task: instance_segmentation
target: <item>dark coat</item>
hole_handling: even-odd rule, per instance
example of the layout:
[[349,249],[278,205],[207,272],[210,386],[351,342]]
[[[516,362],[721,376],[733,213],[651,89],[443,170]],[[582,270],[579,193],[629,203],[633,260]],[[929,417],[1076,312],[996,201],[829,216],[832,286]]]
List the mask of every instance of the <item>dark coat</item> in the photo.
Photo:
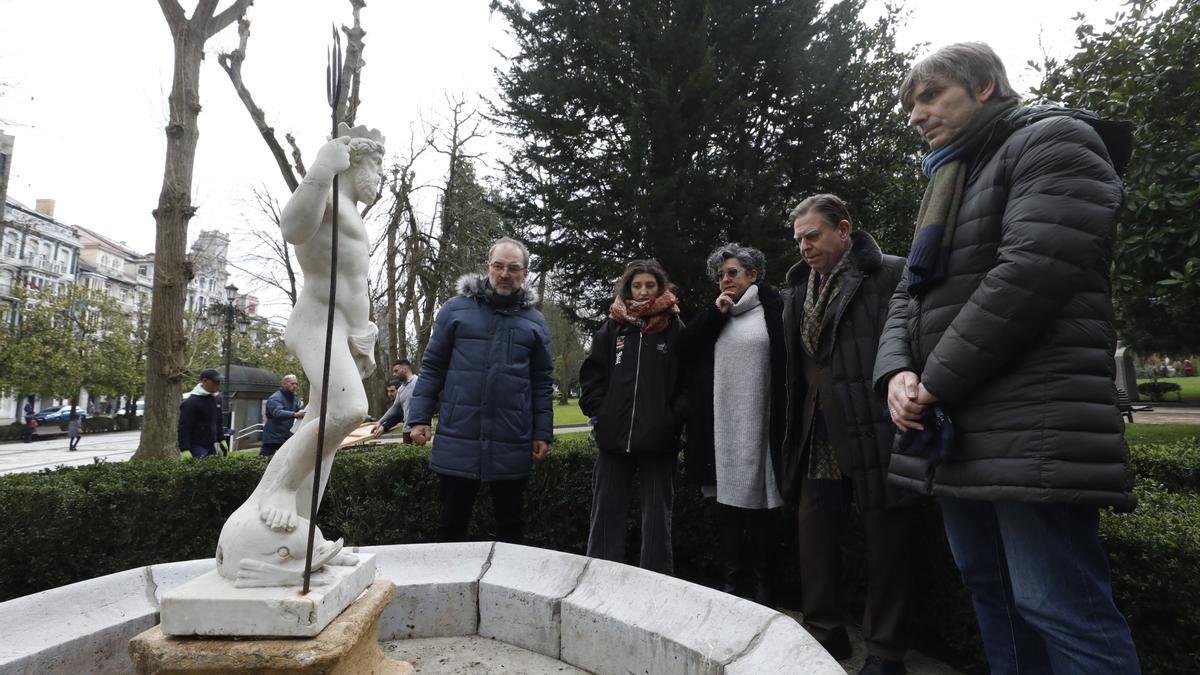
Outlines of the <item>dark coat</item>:
[[[1105,505],[1133,508],[1132,476],[1114,384],[1115,335],[1109,278],[1117,210],[1124,194],[1107,147],[1093,127],[1063,109],[1019,109],[1002,120],[970,166],[944,281],[919,299],[909,297],[906,280],[895,292],[876,363],[875,379],[882,392],[890,375],[905,369],[919,373],[928,390],[942,401],[958,432],[954,458],[937,468],[930,487],[933,494],[975,499]],[[901,486],[925,490],[925,459],[893,453],[889,478]]]
[[883,254],[874,239],[865,231],[851,231],[848,269],[844,270],[839,295],[831,299],[825,315],[815,360],[806,353],[799,338],[811,267],[803,260],[792,267],[785,278],[792,292],[786,294],[783,315],[789,362],[787,373],[788,413],[782,476],[783,494],[786,499],[798,499],[808,460],[808,441],[819,400],[831,445],[835,450],[839,467],[851,479],[858,506],[866,511],[896,505],[913,495],[888,484],[887,473],[895,429],[886,410],[886,402],[874,389],[872,375],[879,338],[887,318],[890,299],[904,271],[905,259]]
[[[716,482],[714,436],[713,386],[715,344],[730,317],[718,311],[712,302],[679,333],[675,351],[684,369],[687,418],[685,465],[688,480],[700,485],[712,485]],[[782,320],[783,300],[779,294],[763,282],[758,287],[768,333],[770,361],[770,397],[771,403],[769,436],[770,454],[777,482],[781,474],[781,457],[786,416],[785,394],[786,350]]]
[[485,276],[474,274],[462,277],[458,283],[458,295],[446,302],[438,313],[409,409],[408,425],[429,425],[436,407],[440,405],[439,421],[431,454],[431,467],[440,474],[487,481],[527,478],[532,466],[532,441],[541,440],[549,442],[553,439],[552,370],[549,329],[542,314],[533,308],[537,294],[526,286],[523,302],[515,306],[503,306],[490,298]]
[[208,395],[193,394],[181,403],[177,431],[179,450],[186,451],[196,447],[211,448],[222,439],[222,425],[221,394]]
[[581,396],[579,402],[582,413],[596,419],[595,430],[596,444],[601,451],[627,453],[678,452],[683,417],[679,399],[681,391],[678,362],[674,352],[674,344],[682,323],[673,317],[664,330],[653,334],[642,334],[637,326],[606,320],[593,336],[590,351],[580,369]]
[[265,403],[266,417],[263,424],[262,439],[262,444],[281,444],[287,441],[292,435],[291,428],[296,420],[295,413],[303,408],[303,402],[298,394],[292,393],[290,402],[286,392],[281,388],[272,394]]

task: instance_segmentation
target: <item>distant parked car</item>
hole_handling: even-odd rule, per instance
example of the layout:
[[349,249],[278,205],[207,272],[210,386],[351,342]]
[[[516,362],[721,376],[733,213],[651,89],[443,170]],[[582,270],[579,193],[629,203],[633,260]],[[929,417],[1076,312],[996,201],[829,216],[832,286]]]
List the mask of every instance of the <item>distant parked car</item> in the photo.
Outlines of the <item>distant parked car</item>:
[[[54,406],[38,412],[34,416],[40,423],[45,422],[65,422],[69,421],[70,411],[70,406]],[[76,407],[77,416],[82,420],[87,416],[85,410],[81,407]]]

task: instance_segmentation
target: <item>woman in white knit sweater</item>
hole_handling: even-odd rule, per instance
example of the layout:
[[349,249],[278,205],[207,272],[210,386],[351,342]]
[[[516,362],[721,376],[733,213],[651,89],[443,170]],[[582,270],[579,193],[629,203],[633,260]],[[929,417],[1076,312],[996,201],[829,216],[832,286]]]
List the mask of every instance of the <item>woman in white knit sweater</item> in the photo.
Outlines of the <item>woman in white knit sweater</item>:
[[681,332],[677,353],[690,368],[687,465],[689,479],[700,484],[706,496],[715,497],[720,515],[722,560],[726,592],[737,593],[742,571],[748,566],[754,581],[752,597],[763,604],[771,604],[768,574],[771,510],[783,505],[775,476],[783,435],[784,376],[786,364],[782,319],[782,298],[765,283],[765,258],[759,250],[734,244],[722,244],[711,253],[707,262],[709,274],[719,286],[719,296]]

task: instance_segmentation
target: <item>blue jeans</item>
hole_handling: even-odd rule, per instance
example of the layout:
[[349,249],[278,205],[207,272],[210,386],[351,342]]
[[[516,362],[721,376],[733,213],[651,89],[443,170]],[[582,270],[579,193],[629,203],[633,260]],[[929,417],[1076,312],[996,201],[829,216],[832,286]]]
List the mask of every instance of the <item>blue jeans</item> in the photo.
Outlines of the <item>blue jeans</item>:
[[1024,673],[1137,674],[1141,670],[1128,625],[1113,602],[1107,557],[1098,538],[1098,507],[1061,504],[977,501],[942,496],[940,501],[947,537],[965,586],[970,591],[992,674]]
[[206,447],[204,446],[193,446],[190,450],[193,459],[197,459],[209,456],[215,456],[217,452],[215,445]]

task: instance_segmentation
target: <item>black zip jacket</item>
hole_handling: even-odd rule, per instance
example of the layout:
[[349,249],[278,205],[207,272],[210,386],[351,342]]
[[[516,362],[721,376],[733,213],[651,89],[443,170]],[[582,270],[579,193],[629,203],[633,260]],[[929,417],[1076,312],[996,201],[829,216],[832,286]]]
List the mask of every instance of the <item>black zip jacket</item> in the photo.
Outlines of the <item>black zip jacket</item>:
[[181,403],[178,424],[178,442],[180,451],[189,450],[193,447],[202,447],[209,448],[221,440],[222,413],[221,408],[221,394],[206,395],[191,395]]
[[596,444],[601,451],[628,453],[678,452],[682,420],[678,363],[674,353],[674,343],[682,322],[675,316],[662,332],[645,335],[635,326],[608,319],[594,334],[590,352],[580,369],[581,396],[580,406],[583,413],[596,420],[595,430]]

